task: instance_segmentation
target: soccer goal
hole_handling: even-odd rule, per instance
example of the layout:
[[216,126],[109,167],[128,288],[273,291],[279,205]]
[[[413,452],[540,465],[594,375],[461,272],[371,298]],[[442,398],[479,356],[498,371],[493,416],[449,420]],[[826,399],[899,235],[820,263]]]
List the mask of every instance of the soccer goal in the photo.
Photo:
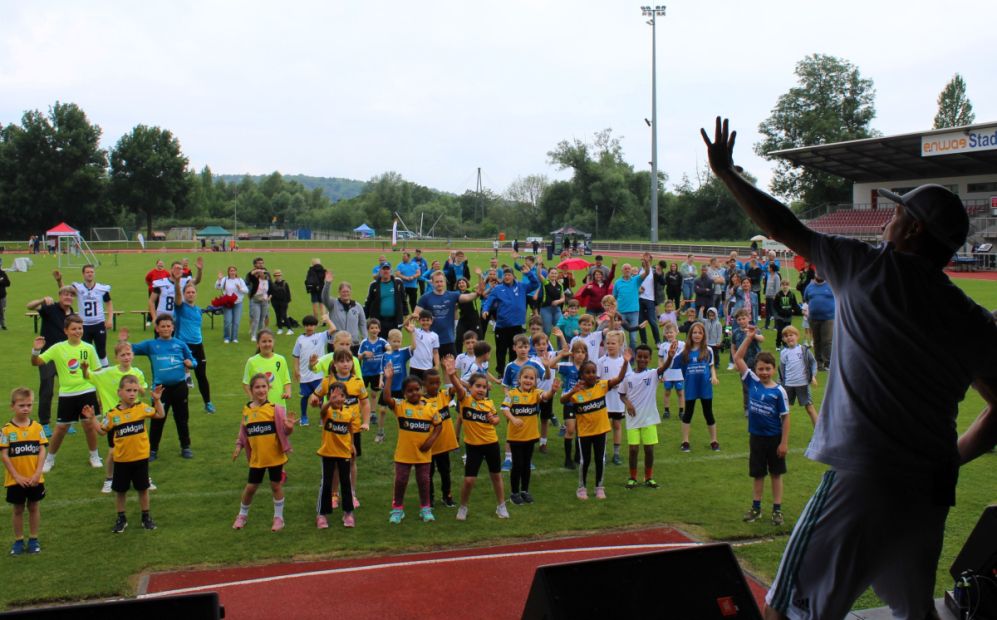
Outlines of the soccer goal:
[[166,238],[167,240],[182,241],[192,241],[194,238],[194,227],[172,227],[167,233]]
[[121,227],[93,227],[91,230],[91,240],[101,242],[125,242],[129,240],[123,228]]
[[67,267],[80,267],[89,264],[99,267],[100,263],[96,256],[81,235],[77,234],[71,235],[63,235],[58,237],[57,252],[60,268]]

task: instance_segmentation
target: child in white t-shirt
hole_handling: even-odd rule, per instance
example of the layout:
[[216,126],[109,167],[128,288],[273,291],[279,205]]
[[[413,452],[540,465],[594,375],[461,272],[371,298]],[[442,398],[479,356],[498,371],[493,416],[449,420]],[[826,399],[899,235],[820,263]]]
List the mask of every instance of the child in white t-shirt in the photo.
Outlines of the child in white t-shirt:
[[[624,332],[619,330],[605,332],[606,354],[597,360],[598,376],[600,380],[614,378],[619,374],[621,366],[626,363],[622,354],[625,341]],[[618,387],[614,387],[606,395],[606,405],[613,432],[613,452],[612,463],[618,465],[622,464],[620,450],[622,439],[622,421],[625,415],[625,407],[619,396]]]
[[297,337],[293,348],[292,355],[295,362],[293,369],[294,381],[298,383],[301,397],[300,408],[301,414],[299,424],[304,427],[309,425],[308,412],[308,401],[311,395],[320,385],[324,376],[321,371],[310,369],[310,361],[313,356],[319,357],[324,353],[326,346],[326,333],[317,331],[318,321],[315,316],[307,315],[301,320],[304,332]]
[[412,349],[413,353],[410,362],[410,374],[416,376],[422,381],[427,370],[439,366],[439,336],[431,330],[433,319],[432,313],[427,310],[421,310],[418,315],[419,328],[416,328],[415,323],[410,320],[406,322],[405,328],[411,333],[413,340]]
[[635,350],[636,369],[628,373],[619,386],[619,396],[625,406],[627,414],[627,437],[629,449],[629,478],[626,484],[627,490],[637,487],[637,467],[640,445],[644,446],[644,463],[645,467],[644,486],[657,489],[658,485],[653,476],[654,447],[659,442],[657,427],[661,420],[657,408],[656,396],[657,385],[676,354],[677,344],[674,340],[657,368],[649,367],[652,354],[651,348],[644,344],[638,345]]
[[[672,388],[676,390],[679,418],[684,414],[684,379],[681,369],[668,367],[663,376],[664,394],[664,409],[663,416],[666,420],[671,417],[670,408],[670,397]],[[667,357],[668,351],[672,344],[676,343],[678,354],[683,351],[685,343],[678,339],[678,326],[674,323],[664,323],[662,332],[664,340],[658,346],[658,352],[659,360],[663,360]]]

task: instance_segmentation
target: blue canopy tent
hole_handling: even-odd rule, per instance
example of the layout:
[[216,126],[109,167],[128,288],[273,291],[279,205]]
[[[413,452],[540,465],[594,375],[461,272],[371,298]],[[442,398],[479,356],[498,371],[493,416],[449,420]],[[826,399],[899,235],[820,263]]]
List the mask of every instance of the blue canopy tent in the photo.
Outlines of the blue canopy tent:
[[374,237],[375,233],[374,229],[371,228],[365,224],[362,224],[353,230],[361,237],[367,238]]

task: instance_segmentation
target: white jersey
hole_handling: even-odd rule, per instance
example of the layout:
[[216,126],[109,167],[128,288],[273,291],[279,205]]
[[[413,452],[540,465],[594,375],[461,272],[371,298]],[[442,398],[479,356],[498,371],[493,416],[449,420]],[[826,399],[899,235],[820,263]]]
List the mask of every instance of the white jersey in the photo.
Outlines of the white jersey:
[[487,375],[489,370],[489,363],[488,361],[478,364],[472,357],[471,363],[460,376],[461,382],[467,384],[469,382],[471,375],[478,373]]
[[320,372],[311,370],[309,366],[309,361],[312,355],[314,354],[320,357],[325,354],[326,336],[324,332],[316,332],[310,336],[303,334],[299,335],[293,348],[292,355],[298,359],[300,383],[307,383],[323,379],[324,375]]
[[598,361],[601,356],[601,347],[603,340],[603,333],[600,329],[585,336],[580,334],[572,338],[570,345],[573,346],[576,341],[581,341],[585,343],[588,350],[588,359],[594,362]]
[[[173,281],[169,278],[163,278],[152,282],[152,287],[160,293],[156,310],[157,315],[162,314],[166,314],[173,315],[176,304],[177,291]],[[192,276],[183,276],[180,281],[180,286],[181,292],[192,279]]]
[[[599,379],[607,380],[615,377],[619,375],[620,368],[626,363],[622,355],[614,358],[607,355],[598,359],[597,366]],[[625,408],[619,396],[618,387],[614,387],[606,394],[606,403],[607,411],[612,412],[624,412]],[[626,375],[630,375],[633,371],[628,367]]]
[[[676,382],[674,381],[683,381],[684,377],[681,369],[674,368],[671,364],[662,377],[664,381]],[[669,349],[671,345],[668,341],[664,341],[658,345],[658,353],[660,361],[666,361]],[[677,358],[684,351],[685,345],[685,341],[681,340],[676,340],[677,344],[677,348],[675,356]]]
[[635,416],[628,415],[625,417],[627,429],[635,429],[655,425],[661,422],[657,406],[657,386],[660,379],[655,368],[649,368],[641,372],[631,371],[618,386],[620,394],[625,394],[633,405],[636,412]]
[[105,323],[104,303],[111,301],[110,292],[112,286],[99,283],[95,283],[93,287],[89,289],[83,282],[73,282],[72,286],[76,289],[80,311],[84,326],[96,325]]
[[434,357],[433,353],[435,349],[439,349],[439,336],[434,332],[421,329],[417,329],[412,335],[413,339],[412,356],[410,360],[410,368],[420,370],[427,370],[434,367]]
[[455,359],[455,369],[457,376],[463,379],[469,368],[474,365],[475,357],[472,352],[461,352]]
[[538,373],[538,381],[536,387],[542,391],[548,391],[552,386],[555,373],[548,369],[543,360],[538,356],[530,357],[530,361],[540,366],[544,370],[539,372]]

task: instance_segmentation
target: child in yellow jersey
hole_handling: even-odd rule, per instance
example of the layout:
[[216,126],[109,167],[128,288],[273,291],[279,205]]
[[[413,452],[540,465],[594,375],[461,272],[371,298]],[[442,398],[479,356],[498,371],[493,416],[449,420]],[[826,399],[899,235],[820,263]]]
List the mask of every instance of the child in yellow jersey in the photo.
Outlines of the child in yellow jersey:
[[581,461],[581,467],[579,471],[579,485],[575,496],[582,500],[587,500],[587,475],[590,463],[594,461],[596,469],[596,479],[595,494],[598,499],[606,499],[603,481],[604,459],[607,433],[611,430],[606,404],[606,394],[624,380],[633,354],[629,349],[624,352],[624,362],[620,367],[617,376],[606,380],[599,380],[597,364],[591,360],[584,362],[579,371],[579,380],[571,390],[561,396],[562,404],[571,403],[574,408]]
[[516,387],[508,391],[501,407],[502,411],[509,423],[507,431],[507,441],[510,446],[512,463],[510,473],[512,493],[510,498],[515,505],[535,502],[529,490],[532,457],[534,445],[540,438],[538,423],[541,402],[549,402],[556,390],[560,388],[560,380],[555,378],[550,389],[542,391],[536,387],[539,379],[537,370],[532,366],[523,366],[520,370]]
[[258,332],[257,339],[258,353],[247,360],[244,371],[243,386],[247,396],[252,397],[249,381],[255,374],[263,374],[268,382],[268,400],[275,405],[286,407],[286,402],[291,396],[291,383],[290,372],[286,359],[283,355],[274,353],[274,333],[268,329],[263,329]]
[[488,378],[482,373],[473,373],[466,380],[469,387],[465,388],[457,374],[453,357],[447,357],[443,365],[453,386],[455,399],[460,412],[467,455],[464,480],[461,492],[461,499],[456,518],[462,521],[467,519],[469,497],[475,483],[482,461],[486,461],[497,502],[496,515],[500,518],[510,518],[505,504],[498,439],[495,427],[500,421],[494,404],[488,397]]
[[268,475],[273,496],[274,512],[272,531],[277,532],[284,528],[283,510],[284,506],[283,477],[283,465],[288,461],[287,454],[292,449],[288,437],[293,432],[297,419],[287,414],[283,406],[276,405],[268,400],[270,383],[266,375],[259,373],[250,378],[249,383],[252,399],[243,409],[240,431],[232,457],[233,462],[245,447],[250,467],[247,484],[242,493],[240,511],[233,524],[233,529],[242,529],[246,524],[251,503],[258,486],[263,482],[264,473]]
[[[396,400],[389,394],[383,397],[384,403],[392,409],[398,422],[398,435],[394,457],[395,465],[394,493],[389,522],[398,525],[404,517],[404,495],[412,468],[416,469],[416,478],[420,499],[420,519],[424,522],[435,521],[430,502],[430,473],[432,458],[431,446],[440,434],[442,420],[435,406],[422,398],[422,381],[416,375],[408,375],[402,384],[404,400]],[[393,367],[389,364],[384,370],[386,383],[393,379]]]
[[[117,364],[90,372],[89,365],[86,361],[80,364],[84,378],[96,388],[100,405],[99,414],[104,415],[116,407],[119,401],[117,393],[121,378],[126,375],[135,375],[139,381],[140,388],[139,395],[143,395],[148,387],[144,374],[141,369],[132,366],[134,355],[131,344],[126,341],[119,341],[115,347],[115,356]],[[113,470],[113,435],[108,433],[107,438],[110,451],[105,461],[106,475],[101,492],[108,494],[112,492]],[[154,486],[150,484],[150,490],[155,490]]]
[[[308,403],[317,408],[334,382],[342,382],[347,388],[344,407],[350,411],[358,411],[361,417],[361,431],[367,431],[370,427],[370,404],[368,392],[360,375],[354,372],[353,356],[349,349],[340,348],[334,352],[331,373],[325,377],[319,387],[312,394]],[[352,500],[354,508],[360,507],[357,495],[357,460],[362,454],[361,432],[353,433],[354,452],[351,461],[351,486],[353,495]],[[338,470],[333,470],[332,488],[336,488],[338,477]],[[340,497],[334,493],[332,500],[332,508],[338,507]]]
[[361,430],[361,417],[357,407],[345,407],[348,390],[346,384],[338,381],[329,385],[327,395],[328,399],[321,409],[322,442],[317,452],[322,458],[322,481],[320,486],[319,513],[316,518],[316,528],[321,529],[328,529],[328,520],[326,516],[332,512],[333,508],[332,500],[334,479],[338,477],[343,500],[343,523],[345,527],[351,528],[355,526],[353,498],[350,475],[350,463],[355,450],[352,437]]
[[442,421],[440,435],[432,445],[432,460],[430,468],[430,505],[434,506],[434,478],[436,471],[440,473],[442,502],[446,506],[452,508],[457,506],[452,497],[451,478],[450,453],[458,448],[458,442],[454,422],[451,416],[449,406],[453,396],[450,390],[440,391],[442,378],[438,370],[432,368],[426,372],[423,386],[425,400],[439,412]]
[[147,418],[165,418],[165,413],[161,400],[164,388],[161,384],[152,391],[152,407],[140,402],[138,398],[141,387],[138,377],[126,374],[120,379],[117,394],[119,403],[105,415],[102,424],[96,419],[94,409],[89,405],[85,407],[82,415],[93,427],[96,432],[102,435],[113,433],[113,456],[115,464],[111,488],[116,494],[117,517],[112,533],[122,533],[127,526],[127,519],[125,513],[126,495],[129,488],[133,487],[138,493],[141,512],[141,521],[144,529],[155,530],[156,526],[150,515],[149,488],[150,484],[149,469],[150,443],[145,424]]
[[[33,392],[24,386],[11,391],[11,407],[14,418],[0,429],[0,453],[4,466],[4,483],[6,490],[6,501],[13,506],[12,522],[15,539],[10,551],[11,555],[20,555],[26,551],[30,553],[39,553],[41,549],[38,537],[40,522],[40,510],[39,503],[45,496],[43,469],[48,441],[42,425],[30,418],[34,396]],[[26,546],[23,537],[23,517],[26,505],[29,516],[29,538]]]

